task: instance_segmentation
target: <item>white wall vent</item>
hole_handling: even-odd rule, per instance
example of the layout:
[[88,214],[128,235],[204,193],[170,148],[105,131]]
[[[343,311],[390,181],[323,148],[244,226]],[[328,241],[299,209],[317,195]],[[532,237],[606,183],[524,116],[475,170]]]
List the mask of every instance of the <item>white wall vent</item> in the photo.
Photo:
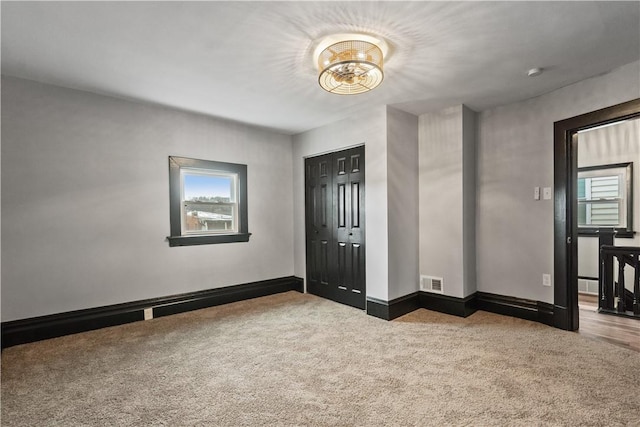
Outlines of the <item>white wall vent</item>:
[[587,291],[587,281],[582,279],[578,279],[578,292],[581,292],[586,293]]
[[578,279],[578,292],[583,293],[597,295],[598,293],[598,281],[594,280],[582,279]]
[[431,276],[421,275],[420,280],[420,290],[430,292],[444,294],[443,283],[443,278]]

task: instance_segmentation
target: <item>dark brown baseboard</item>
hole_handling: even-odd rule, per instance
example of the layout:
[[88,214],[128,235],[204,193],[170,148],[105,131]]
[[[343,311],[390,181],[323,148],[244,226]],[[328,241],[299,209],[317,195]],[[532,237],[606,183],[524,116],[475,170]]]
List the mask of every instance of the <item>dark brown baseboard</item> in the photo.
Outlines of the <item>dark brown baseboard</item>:
[[481,292],[477,292],[464,298],[460,298],[428,292],[420,291],[389,301],[385,301],[367,297],[367,314],[386,320],[392,320],[419,308],[423,308],[461,317],[467,317],[476,311],[480,310],[538,322],[549,325],[554,327],[554,312],[555,308],[553,304],[519,298]]
[[417,292],[389,301],[381,300],[369,297],[366,302],[366,308],[367,314],[386,320],[392,320],[396,318],[420,308],[420,303],[418,295],[418,292]]
[[392,320],[419,308],[423,308],[457,316],[466,317],[475,312],[475,294],[465,298],[460,298],[420,291],[389,301],[385,301],[372,298],[367,298],[367,314],[386,320]]
[[[292,276],[208,290],[81,310],[1,323],[2,335],[1,345],[3,349],[12,346],[96,329],[144,320],[144,310],[151,307],[154,318],[294,290],[300,292],[304,292],[304,284],[301,278]],[[557,323],[563,308],[542,302],[481,292],[477,292],[465,298],[460,298],[420,291],[388,301],[367,297],[366,313],[385,320],[392,320],[417,309],[422,308],[466,318],[477,310],[481,310],[534,321],[561,328]]]
[[554,306],[552,304],[526,299],[482,292],[476,292],[477,309],[485,311],[538,322],[553,326],[554,320],[553,321]]
[[151,308],[154,318],[223,304],[245,300],[293,290],[303,292],[303,280],[294,276],[286,277],[219,288],[106,306],[6,322],[1,323],[1,348],[82,332],[144,320],[144,310]]
[[461,317],[468,317],[476,311],[476,294],[470,295],[464,298],[460,298],[428,292],[419,292],[420,297],[421,307],[427,309],[444,313]]

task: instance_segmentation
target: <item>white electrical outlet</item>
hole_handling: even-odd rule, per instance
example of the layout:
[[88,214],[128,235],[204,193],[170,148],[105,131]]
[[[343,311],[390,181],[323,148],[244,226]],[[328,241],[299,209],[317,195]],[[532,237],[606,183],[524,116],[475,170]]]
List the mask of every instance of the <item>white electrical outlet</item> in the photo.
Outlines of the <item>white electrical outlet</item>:
[[543,199],[546,200],[550,200],[551,198],[551,187],[544,187],[543,192]]
[[151,308],[145,308],[144,311],[144,320],[148,320],[153,319],[153,309]]
[[540,200],[540,187],[534,187],[534,200]]
[[551,275],[549,274],[543,274],[542,277],[542,285],[550,287],[551,285]]

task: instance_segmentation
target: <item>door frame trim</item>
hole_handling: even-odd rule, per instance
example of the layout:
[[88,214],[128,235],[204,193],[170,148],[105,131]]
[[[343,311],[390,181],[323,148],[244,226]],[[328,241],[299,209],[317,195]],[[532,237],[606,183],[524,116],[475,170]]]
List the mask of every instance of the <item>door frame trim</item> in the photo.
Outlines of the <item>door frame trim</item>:
[[553,325],[558,328],[572,331],[578,329],[579,325],[577,278],[578,274],[577,249],[577,199],[573,196],[577,185],[577,132],[599,126],[633,118],[640,117],[640,98],[563,120],[554,123],[554,311]]

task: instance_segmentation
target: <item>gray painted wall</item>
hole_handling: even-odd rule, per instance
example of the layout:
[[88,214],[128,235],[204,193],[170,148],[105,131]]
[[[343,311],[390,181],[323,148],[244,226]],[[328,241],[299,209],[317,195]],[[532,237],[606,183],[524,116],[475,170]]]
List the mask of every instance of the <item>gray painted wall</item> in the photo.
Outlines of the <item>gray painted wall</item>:
[[419,226],[418,143],[418,117],[396,109],[387,107],[387,154],[388,200],[389,280],[389,300],[409,294],[418,290],[419,286],[419,261],[418,256],[419,236],[416,232]]
[[419,146],[420,224],[419,228],[420,250],[420,275],[442,277],[444,294],[461,298],[476,293],[476,233],[475,228],[476,206],[476,113],[465,106],[459,105],[436,112],[421,115],[419,119]]
[[463,296],[469,296],[477,291],[476,279],[476,181],[477,171],[476,167],[477,163],[476,140],[476,112],[463,105],[462,110],[462,126],[463,130],[462,134],[463,190]]
[[[398,145],[415,137],[415,119],[386,106],[373,107],[347,119],[291,137],[232,122],[11,78],[2,79],[2,320],[10,320],[290,275],[305,276],[304,247],[304,158],[361,144],[367,145],[367,295],[386,301],[410,292],[416,241],[403,241],[402,221],[411,221],[416,209],[401,212],[391,205],[397,196],[410,205],[410,194],[416,194],[412,144]],[[460,106],[418,118],[419,164],[419,272],[444,277],[446,294],[463,297],[474,290],[472,261],[476,262],[477,290],[553,303],[553,288],[541,286],[541,273],[553,273],[553,202],[533,200],[533,186],[553,186],[553,122],[640,97],[640,62],[635,62],[605,75],[589,79],[542,96],[477,114],[476,147],[468,131],[473,127],[474,115]],[[177,248],[169,248],[164,238],[169,233],[167,156],[172,155],[245,163],[249,166],[249,214],[251,241],[247,243]],[[471,215],[474,194],[470,191],[472,178],[476,178],[476,213]],[[470,160],[477,156],[477,174],[462,175],[471,168]],[[433,242],[448,242],[437,250]],[[407,193],[396,191],[403,182]],[[475,226],[475,252],[471,230]]]
[[365,179],[366,235],[366,295],[383,300],[388,300],[388,249],[387,166],[387,106],[376,106],[354,116],[331,124],[293,136],[293,182],[295,275],[306,279],[305,244],[304,182],[304,158],[365,144],[366,175]]
[[446,295],[464,298],[463,250],[463,108],[461,105],[419,116],[419,239],[420,275],[443,277],[443,290]]
[[553,187],[553,122],[565,119],[640,97],[640,62],[634,62],[604,75],[588,79],[535,98],[482,112],[478,117],[478,169],[476,226],[477,230],[477,286],[480,291],[553,303],[553,287],[542,287],[542,273],[553,273],[553,200],[533,200],[534,186]]
[[[635,120],[622,122],[612,126],[592,130],[578,134],[578,167],[584,167],[629,162],[633,162],[633,195],[634,209],[633,222],[635,231],[640,229],[640,173],[640,118]],[[597,237],[578,237],[578,272],[579,276],[594,277],[599,277],[599,254]],[[640,234],[636,234],[633,238],[623,238],[615,239],[615,246],[640,246]],[[627,287],[632,290],[632,281],[633,273],[627,268],[626,281]]]
[[[2,317],[4,321],[274,278],[293,275],[293,217],[291,137],[228,121],[12,78],[2,77]],[[171,155],[248,164],[248,203],[250,242],[228,244],[170,248],[165,240],[169,232],[168,160]]]

